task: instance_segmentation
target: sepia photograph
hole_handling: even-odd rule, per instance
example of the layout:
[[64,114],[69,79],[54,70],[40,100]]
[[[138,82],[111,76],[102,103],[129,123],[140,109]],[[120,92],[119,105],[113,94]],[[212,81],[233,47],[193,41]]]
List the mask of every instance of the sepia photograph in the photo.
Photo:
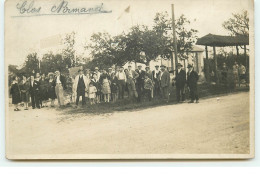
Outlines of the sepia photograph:
[[5,102],[6,158],[11,160],[44,159],[247,159],[254,158],[255,153],[254,118],[255,71],[254,40],[254,0],[98,0],[6,0],[5,5],[4,31],[5,73]]

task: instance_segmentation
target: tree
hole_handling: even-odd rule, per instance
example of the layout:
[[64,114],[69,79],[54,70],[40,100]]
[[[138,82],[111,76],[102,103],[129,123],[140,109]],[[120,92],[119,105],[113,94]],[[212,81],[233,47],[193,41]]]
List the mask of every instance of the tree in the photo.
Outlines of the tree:
[[85,45],[85,49],[90,49],[91,51],[92,60],[88,63],[88,67],[93,68],[96,66],[102,68],[106,68],[110,67],[115,64],[116,65],[122,65],[126,63],[127,59],[125,51],[126,45],[126,36],[123,34],[116,36],[113,37],[107,33],[102,33],[98,32],[100,33],[94,33],[91,37],[91,43],[89,43],[86,47]]
[[[186,59],[188,58],[188,54],[187,53],[192,50],[192,46],[195,44],[197,37],[197,33],[198,31],[190,27],[190,20],[189,20],[182,14],[179,18],[175,20],[176,32],[177,43],[177,47],[178,57],[182,59]],[[157,13],[154,19],[154,24],[153,28],[159,33],[164,36],[168,38],[164,42],[164,47],[165,45],[164,51],[162,56],[163,58],[167,58],[172,57],[172,51],[174,51],[173,38],[172,28],[171,25],[172,21],[169,17],[168,13],[166,12],[162,12],[164,13]]]
[[[137,25],[137,26],[132,27],[128,35],[127,34],[126,52],[128,53],[129,57],[128,61],[132,61],[144,63],[149,66],[150,61],[154,60],[160,55],[162,55],[163,51],[164,51],[167,40],[163,34],[163,33],[157,31],[153,29],[149,29],[148,27],[143,25],[141,26]],[[144,52],[143,58],[140,54],[141,52]]]
[[31,53],[27,55],[27,58],[24,64],[22,69],[28,74],[34,74],[40,71],[40,62],[38,58],[37,53]]
[[223,27],[231,33],[229,34],[233,36],[242,35],[249,36],[249,20],[248,13],[245,9],[241,14],[237,13],[233,13],[232,16],[232,18],[230,18],[222,24]]
[[183,15],[181,15],[176,21],[176,27],[177,41],[177,45],[178,57],[182,59],[188,59],[188,52],[192,50],[192,46],[195,44],[197,37],[197,35],[196,35],[198,31],[189,27],[190,23],[190,21]]
[[70,64],[69,60],[67,60],[63,59],[61,54],[58,54],[54,55],[51,51],[50,53],[44,54],[41,63],[41,72],[47,74],[50,72],[56,72],[54,71],[58,70],[64,73],[67,72],[68,68],[69,63]]
[[[144,25],[137,25],[133,26],[127,34],[122,33],[122,34],[113,37],[107,33],[96,33],[91,36],[91,43],[86,46],[85,49],[90,49],[91,51],[92,60],[87,64],[91,67],[98,66],[103,68],[108,67],[112,65],[122,65],[128,62],[138,62],[143,63],[149,65],[150,61],[155,60],[159,56],[166,58],[172,57],[173,45],[172,32],[169,32],[169,25],[172,23],[166,11],[165,13],[157,13],[154,19],[154,26],[150,28]],[[186,53],[192,49],[192,45],[195,43],[197,30],[189,28],[190,21],[182,15],[176,22],[177,27],[176,32],[178,36],[178,52],[181,58],[187,58]],[[141,53],[145,53],[142,56]]]
[[68,62],[68,66],[69,68],[75,66],[76,66],[77,63],[75,55],[75,47],[74,49],[75,41],[75,32],[73,31],[72,33],[66,34],[65,38],[64,39],[64,43],[65,47],[62,51],[62,56],[64,60],[65,60],[67,64]]

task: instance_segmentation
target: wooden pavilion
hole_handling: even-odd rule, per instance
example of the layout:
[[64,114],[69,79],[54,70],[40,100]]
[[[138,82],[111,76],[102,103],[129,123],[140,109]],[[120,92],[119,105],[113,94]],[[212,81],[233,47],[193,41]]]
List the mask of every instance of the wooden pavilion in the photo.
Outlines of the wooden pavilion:
[[[196,44],[199,45],[205,45],[206,59],[208,62],[208,46],[211,47],[213,47],[213,58],[215,62],[215,72],[217,83],[219,82],[218,73],[217,75],[218,70],[217,66],[216,47],[217,47],[236,46],[237,54],[238,56],[239,54],[239,46],[244,46],[244,50],[245,60],[246,58],[246,45],[249,45],[249,36],[241,36],[243,35],[237,36],[225,36],[210,34],[207,35],[202,37],[198,39]],[[248,65],[248,63],[246,63],[246,68]],[[210,73],[206,73],[207,75]],[[207,69],[206,69],[207,71],[209,70]]]

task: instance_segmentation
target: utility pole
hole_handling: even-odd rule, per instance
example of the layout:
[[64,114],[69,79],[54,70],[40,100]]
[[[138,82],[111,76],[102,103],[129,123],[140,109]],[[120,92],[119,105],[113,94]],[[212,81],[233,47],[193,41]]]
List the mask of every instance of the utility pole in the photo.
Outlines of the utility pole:
[[[174,8],[174,4],[171,4],[172,10],[172,21],[173,37],[174,48],[175,62],[175,71],[177,76],[177,69],[178,71],[177,66],[178,61],[177,56],[177,41],[176,37],[175,24]],[[173,66],[173,56],[171,60],[172,68],[173,69],[174,69]]]

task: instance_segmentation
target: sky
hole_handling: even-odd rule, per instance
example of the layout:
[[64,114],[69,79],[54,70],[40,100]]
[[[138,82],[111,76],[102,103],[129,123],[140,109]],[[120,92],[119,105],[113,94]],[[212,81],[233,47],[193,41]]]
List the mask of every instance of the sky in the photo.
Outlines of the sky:
[[[243,9],[252,12],[252,1],[248,0],[176,0],[172,1],[164,0],[145,0],[117,1],[109,0],[99,1],[89,0],[91,1],[78,0],[68,1],[68,8],[89,7],[93,7],[103,2],[105,10],[112,10],[111,13],[80,15],[39,16],[25,17],[12,17],[16,16],[31,15],[29,14],[20,14],[15,4],[24,2],[24,0],[16,0],[12,1],[8,0],[5,6],[5,61],[9,64],[22,65],[25,60],[28,53],[35,51],[42,54],[52,50],[55,52],[63,46],[53,46],[45,48],[40,48],[40,41],[59,35],[63,36],[67,33],[74,31],[76,32],[76,50],[77,54],[87,53],[83,48],[84,44],[88,41],[93,33],[100,32],[107,32],[112,35],[116,35],[128,30],[132,26],[138,24],[143,24],[148,26],[152,26],[154,17],[157,12],[162,12],[167,11],[171,17],[171,4],[174,4],[175,14],[176,20],[182,13],[192,22],[191,27],[198,30],[198,37],[201,37],[209,33],[221,35],[228,35],[228,32],[222,27],[222,23],[226,20],[232,17],[232,13],[241,13]],[[34,7],[41,7],[41,13],[48,13],[53,5],[57,5],[62,1],[58,0],[35,0]],[[130,6],[129,14],[123,11]],[[28,5],[31,1],[27,0]]]

